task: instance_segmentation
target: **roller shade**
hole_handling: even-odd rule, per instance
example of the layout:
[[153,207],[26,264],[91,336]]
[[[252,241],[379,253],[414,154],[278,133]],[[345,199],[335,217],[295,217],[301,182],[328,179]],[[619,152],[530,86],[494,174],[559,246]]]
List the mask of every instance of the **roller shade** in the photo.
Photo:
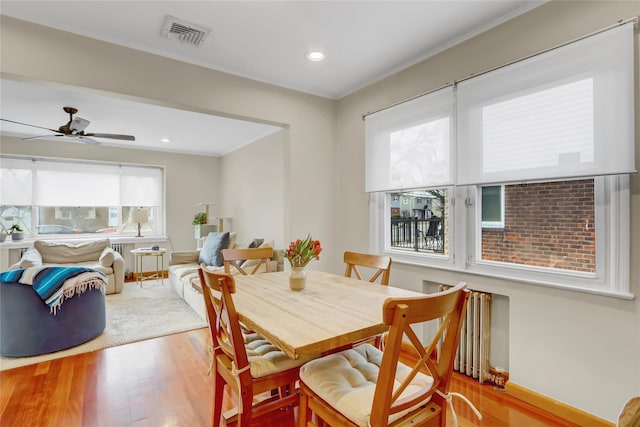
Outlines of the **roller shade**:
[[0,205],[26,206],[31,205],[33,193],[32,190],[32,182],[33,178],[32,171],[32,161],[21,159],[0,159]]
[[4,205],[67,206],[138,206],[151,207],[162,206],[164,178],[162,168],[126,165],[81,163],[70,161],[36,159],[38,160],[4,157],[0,159],[0,202]]
[[365,120],[366,142],[366,192],[372,192],[448,185],[452,183],[453,176],[451,165],[453,123],[453,108],[454,104],[452,87],[447,87],[393,107],[367,116]]
[[630,23],[467,80],[457,84],[457,185],[463,185],[620,174],[635,172],[634,137],[634,105],[633,24]]

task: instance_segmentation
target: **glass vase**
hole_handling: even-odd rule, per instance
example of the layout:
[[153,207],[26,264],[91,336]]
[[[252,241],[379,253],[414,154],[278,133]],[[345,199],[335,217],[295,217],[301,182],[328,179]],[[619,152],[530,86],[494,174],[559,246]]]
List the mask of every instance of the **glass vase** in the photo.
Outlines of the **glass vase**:
[[304,267],[292,267],[291,270],[289,280],[290,289],[294,291],[299,291],[304,289],[306,284],[306,272]]

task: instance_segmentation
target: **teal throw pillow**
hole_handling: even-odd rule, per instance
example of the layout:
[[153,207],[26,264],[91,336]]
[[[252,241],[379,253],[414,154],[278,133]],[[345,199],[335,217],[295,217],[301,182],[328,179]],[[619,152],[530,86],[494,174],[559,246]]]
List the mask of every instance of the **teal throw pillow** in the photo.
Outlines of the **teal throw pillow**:
[[204,245],[200,252],[198,262],[211,266],[223,266],[223,259],[220,251],[227,248],[229,243],[229,232],[210,232],[207,237]]

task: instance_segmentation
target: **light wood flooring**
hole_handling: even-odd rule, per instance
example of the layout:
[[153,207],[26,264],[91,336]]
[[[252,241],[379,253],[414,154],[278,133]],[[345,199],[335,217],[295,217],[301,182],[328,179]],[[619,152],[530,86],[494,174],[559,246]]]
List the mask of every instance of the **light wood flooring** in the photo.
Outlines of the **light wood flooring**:
[[[212,385],[208,376],[207,330],[201,329],[93,352],[0,372],[0,427],[43,426],[109,426],[164,427],[183,426],[188,427],[211,426],[211,407]],[[503,427],[508,426],[546,427],[575,425],[493,389],[490,385],[482,385],[456,373],[451,389],[467,396],[483,414],[483,421],[478,421],[470,410],[460,400],[453,398],[460,427],[475,426]],[[278,413],[257,421],[252,425],[268,427],[294,427],[297,419],[297,409]],[[231,409],[230,399],[226,399],[226,409]],[[448,426],[454,425],[449,414]]]

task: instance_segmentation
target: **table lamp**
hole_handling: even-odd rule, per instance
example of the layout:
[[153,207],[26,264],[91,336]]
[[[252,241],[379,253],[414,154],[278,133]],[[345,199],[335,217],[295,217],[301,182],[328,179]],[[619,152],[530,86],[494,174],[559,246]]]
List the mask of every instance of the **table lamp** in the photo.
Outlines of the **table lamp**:
[[133,223],[137,223],[138,225],[138,233],[136,237],[143,237],[141,234],[141,224],[143,223],[147,223],[148,221],[148,213],[147,209],[138,209],[131,212],[131,218],[130,222]]

